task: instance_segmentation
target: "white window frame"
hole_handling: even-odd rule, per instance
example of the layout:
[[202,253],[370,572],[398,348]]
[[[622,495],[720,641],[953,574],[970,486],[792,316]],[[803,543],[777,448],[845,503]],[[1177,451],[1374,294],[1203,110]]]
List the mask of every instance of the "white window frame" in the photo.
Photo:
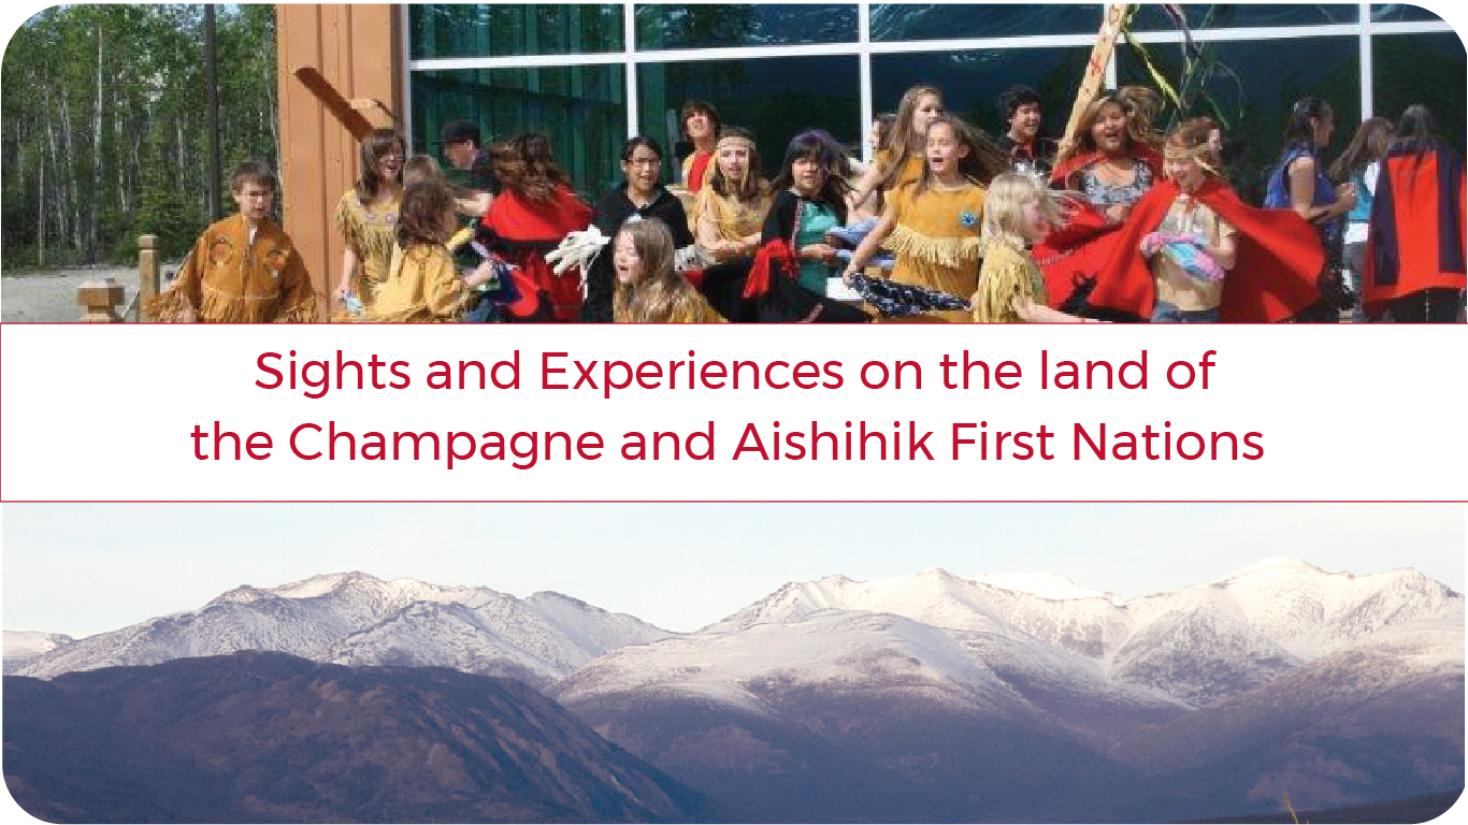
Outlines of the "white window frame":
[[[624,41],[622,50],[600,53],[412,60],[410,6],[401,5],[405,124],[412,124],[413,106],[410,77],[416,71],[568,67],[573,66],[618,65],[624,66],[627,138],[639,134],[638,70],[641,64],[783,57],[855,56],[859,63],[861,125],[854,133],[864,137],[876,110],[871,88],[871,60],[874,55],[935,53],[987,49],[1000,50],[1030,48],[1089,47],[1095,42],[1094,34],[1075,34],[965,38],[885,42],[870,40],[871,0],[850,3],[858,8],[858,35],[856,41],[825,44],[729,47],[725,48],[636,50],[636,6],[661,4],[621,0],[622,11]],[[1440,21],[1376,23],[1371,20],[1370,3],[1360,3],[1357,23],[1293,26],[1228,28],[1193,31],[1195,42],[1263,41],[1309,37],[1358,37],[1360,60],[1360,109],[1363,119],[1374,115],[1372,35],[1403,35],[1454,32],[1450,24]],[[1135,32],[1136,41],[1149,44],[1178,44],[1183,38],[1175,31]],[[1116,86],[1115,55],[1107,66],[1107,85]],[[861,141],[864,160],[871,160],[865,139]]]

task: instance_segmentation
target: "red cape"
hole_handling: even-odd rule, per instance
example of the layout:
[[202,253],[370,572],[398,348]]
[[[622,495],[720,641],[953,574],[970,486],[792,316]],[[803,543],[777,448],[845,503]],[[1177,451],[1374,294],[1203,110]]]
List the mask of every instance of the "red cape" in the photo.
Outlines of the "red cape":
[[[1097,150],[1072,156],[1055,167],[1052,171],[1050,180],[1052,185],[1065,186],[1066,179],[1072,174],[1106,157],[1104,153]],[[1157,180],[1163,176],[1163,157],[1157,150],[1145,145],[1133,143],[1129,145],[1128,154],[1133,160],[1141,162],[1148,166]]]
[[1110,224],[1103,213],[1083,201],[1065,199],[1066,225],[1050,232],[1043,241],[1034,245],[1033,256],[1044,274],[1049,305],[1057,309],[1066,304],[1080,285],[1095,278],[1112,255],[1114,241],[1119,224]]
[[549,199],[543,202],[530,200],[507,188],[494,198],[483,219],[483,224],[504,240],[521,242],[536,241],[559,243],[569,232],[585,229],[591,221],[593,211],[564,186],[557,186]]
[[571,232],[586,229],[594,213],[566,187],[557,187],[547,202],[532,201],[507,188],[494,198],[481,222],[507,243],[509,260],[521,269],[537,288],[550,296],[556,320],[571,321],[578,318],[582,301],[580,273],[574,268],[557,276],[544,259],[545,252]]
[[[1052,232],[1040,243],[1034,247],[1033,254],[1045,277],[1049,305],[1058,309],[1066,304],[1080,284],[1095,278],[1113,255],[1115,232],[1122,225],[1109,223],[1103,212],[1082,201],[1070,200],[1066,206],[1066,226]],[[1090,152],[1069,158],[1052,172],[1052,185],[1064,185],[1070,175],[1105,157],[1101,152]],[[1130,156],[1150,169],[1154,180],[1162,180],[1162,157],[1148,146],[1134,144]]]
[[1404,150],[1391,154],[1384,162],[1374,197],[1363,282],[1363,302],[1373,314],[1387,302],[1428,289],[1462,290],[1465,286],[1465,252],[1468,248],[1464,217],[1468,212],[1468,188],[1464,184],[1463,162],[1446,149],[1440,148],[1418,154]]
[[[1223,322],[1276,322],[1293,316],[1320,299],[1317,281],[1325,263],[1325,254],[1315,229],[1294,211],[1259,209],[1244,204],[1232,189],[1217,179],[1209,179],[1195,192],[1195,198],[1237,229],[1237,254],[1235,266],[1226,279],[1219,313]],[[1090,305],[1135,314],[1145,319],[1151,316],[1155,299],[1155,278],[1140,251],[1141,238],[1158,227],[1181,190],[1173,180],[1161,180],[1137,203],[1116,236],[1113,253],[1089,297]]]

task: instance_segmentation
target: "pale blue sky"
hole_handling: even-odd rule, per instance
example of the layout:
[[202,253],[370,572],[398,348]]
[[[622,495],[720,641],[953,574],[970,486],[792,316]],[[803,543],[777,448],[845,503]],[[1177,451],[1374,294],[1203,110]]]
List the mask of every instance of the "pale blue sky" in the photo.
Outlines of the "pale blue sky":
[[859,579],[889,578],[940,566],[965,577],[981,573],[1060,573],[1087,587],[1129,596],[1212,580],[1265,557],[1288,554],[1329,569],[1365,573],[1411,565],[1461,592],[1464,578],[1465,507],[1458,505],[740,505],[7,505],[3,523],[3,627],[87,635],[171,612],[193,609],[240,583],[268,587],[322,573],[357,569],[383,578],[410,577],[443,584],[483,585],[519,596],[553,589],[610,610],[627,612],[671,630],[688,631],[717,620],[789,582],[840,573]]

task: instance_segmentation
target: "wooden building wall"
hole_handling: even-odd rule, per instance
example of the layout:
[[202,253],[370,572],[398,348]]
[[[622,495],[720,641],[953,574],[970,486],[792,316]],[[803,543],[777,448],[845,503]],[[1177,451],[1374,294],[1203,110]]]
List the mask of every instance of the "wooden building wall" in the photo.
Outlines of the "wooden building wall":
[[400,117],[404,116],[401,14],[399,5],[281,4],[276,6],[283,208],[284,226],[303,256],[319,294],[328,300],[328,312],[336,309],[334,291],[341,275],[342,240],[331,221],[339,198],[353,183],[357,174],[357,147],[347,132],[292,74],[300,66],[314,66],[347,98],[369,98],[379,100]]

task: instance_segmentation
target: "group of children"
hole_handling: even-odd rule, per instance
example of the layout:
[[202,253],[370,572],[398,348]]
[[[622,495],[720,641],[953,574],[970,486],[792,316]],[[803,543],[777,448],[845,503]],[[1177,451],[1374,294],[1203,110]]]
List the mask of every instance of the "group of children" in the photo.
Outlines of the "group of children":
[[[1318,220],[1356,212],[1351,185],[1336,194],[1312,164],[1330,132],[1326,113],[1305,110],[1309,149],[1287,150],[1279,172],[1288,203],[1262,210],[1243,204],[1222,176],[1220,128],[1206,117],[1185,121],[1164,136],[1155,132],[1156,94],[1136,87],[1105,93],[1084,109],[1072,141],[1051,158],[1040,146],[1038,96],[1020,86],[1002,101],[1012,128],[998,144],[944,109],[940,90],[920,85],[905,93],[894,116],[874,123],[875,157],[859,175],[845,149],[821,129],[793,137],[772,182],[766,182],[752,134],[721,123],[712,105],[695,101],[683,110],[684,131],[695,150],[684,163],[684,189],[676,193],[659,181],[663,151],[651,137],[633,137],[621,151],[623,182],[591,209],[576,197],[543,136],[526,134],[483,152],[498,185],[493,193],[452,188],[430,157],[407,158],[402,137],[383,129],[362,141],[358,184],[341,198],[336,219],[346,242],[336,318],[366,321],[534,320],[644,322],[840,322],[898,318],[956,322],[1147,320],[1154,322],[1272,321],[1306,318],[1322,301],[1330,240]],[[268,223],[250,211],[207,230],[154,315],[162,320],[313,320],[307,277],[283,233]],[[259,271],[233,292],[208,275],[252,268]],[[1460,200],[1462,167],[1445,156],[1433,167],[1456,181],[1450,206]],[[236,173],[234,192],[274,187],[273,178]],[[472,231],[459,228],[464,214],[475,218]]]

